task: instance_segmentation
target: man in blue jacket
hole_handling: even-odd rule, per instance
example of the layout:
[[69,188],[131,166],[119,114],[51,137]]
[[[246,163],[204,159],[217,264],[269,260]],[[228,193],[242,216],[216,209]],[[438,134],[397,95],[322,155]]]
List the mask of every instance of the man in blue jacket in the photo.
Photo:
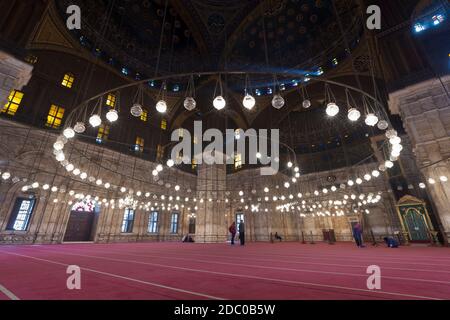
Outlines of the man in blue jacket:
[[362,248],[364,247],[362,237],[362,228],[360,223],[358,221],[358,223],[354,225],[353,230],[353,235],[356,243],[358,247]]

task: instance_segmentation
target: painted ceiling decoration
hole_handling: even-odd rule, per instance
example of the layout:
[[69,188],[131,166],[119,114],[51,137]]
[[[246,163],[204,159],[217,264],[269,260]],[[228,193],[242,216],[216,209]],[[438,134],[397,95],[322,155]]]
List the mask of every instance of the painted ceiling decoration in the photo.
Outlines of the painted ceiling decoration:
[[[344,48],[338,44],[341,39],[332,31],[337,29],[335,13],[330,0],[213,1],[169,1],[166,19],[164,19],[165,1],[133,0],[116,1],[112,11],[111,21],[107,25],[104,39],[97,45],[103,49],[96,54],[106,55],[109,62],[125,66],[130,69],[130,73],[152,75],[158,58],[160,37],[163,33],[160,71],[178,73],[189,71],[208,71],[224,67],[257,68],[266,67],[264,54],[266,49],[272,66],[296,67],[301,65],[311,68],[319,66],[323,61],[332,57],[321,58],[323,52],[339,57],[345,57]],[[68,4],[76,3],[88,14],[83,16],[83,29],[79,32],[73,32],[80,42],[91,50],[95,50],[96,39],[108,20],[108,1],[63,0],[56,2],[62,15]],[[344,0],[337,3],[336,8],[352,45],[356,45],[362,31],[362,25],[359,20],[359,7],[352,0]],[[333,47],[340,47],[338,52],[334,52]],[[264,40],[264,28],[267,32]]]

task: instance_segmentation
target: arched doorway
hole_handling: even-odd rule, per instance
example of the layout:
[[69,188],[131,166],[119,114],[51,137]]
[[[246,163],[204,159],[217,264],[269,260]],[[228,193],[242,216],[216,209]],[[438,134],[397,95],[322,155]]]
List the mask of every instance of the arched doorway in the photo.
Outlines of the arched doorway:
[[99,208],[96,202],[91,200],[83,200],[83,201],[76,203],[72,208],[66,228],[66,231],[64,237],[64,242],[89,242],[94,240],[95,232],[95,227],[99,210]]

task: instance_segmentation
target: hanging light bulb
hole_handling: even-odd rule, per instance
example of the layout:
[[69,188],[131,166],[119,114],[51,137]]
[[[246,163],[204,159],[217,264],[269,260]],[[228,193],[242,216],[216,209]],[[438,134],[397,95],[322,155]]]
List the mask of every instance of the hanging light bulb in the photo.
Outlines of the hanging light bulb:
[[68,139],[70,139],[74,137],[75,135],[75,131],[70,127],[66,128],[63,132],[63,135]]
[[359,110],[355,108],[351,108],[348,112],[348,118],[349,120],[354,122],[359,120],[361,116],[361,114]]
[[156,105],[156,110],[160,113],[166,113],[167,109],[167,104],[165,100],[160,100]]
[[213,104],[214,108],[220,111],[226,107],[226,101],[222,96],[218,96],[214,99]]
[[392,146],[392,152],[394,152],[400,154],[400,153],[403,149],[403,146],[400,144],[396,144]]
[[194,98],[192,97],[186,97],[184,101],[184,108],[189,111],[191,111],[195,109],[196,107],[196,102]]
[[394,167],[394,163],[391,161],[389,160],[385,162],[385,167],[389,169],[393,168]]
[[302,105],[304,109],[309,109],[311,106],[312,105],[310,100],[308,99],[307,99],[303,101]]
[[392,129],[390,131],[389,129],[386,133],[386,137],[389,139],[394,138],[392,137],[397,137],[398,134],[396,130]]
[[398,156],[393,156],[391,153],[390,160],[391,161],[393,162],[398,161],[399,156],[398,158]]
[[63,150],[64,146],[64,143],[61,141],[59,140],[55,142],[53,146],[54,148],[54,150],[59,151]]
[[255,106],[256,102],[255,98],[251,95],[250,94],[246,94],[243,100],[243,106],[248,110],[252,110]]
[[385,120],[382,120],[378,122],[378,129],[383,131],[387,129],[389,127],[389,123]]
[[339,112],[340,110],[337,104],[333,102],[332,102],[327,105],[327,107],[326,112],[328,116],[332,117],[336,116]]
[[65,160],[65,156],[63,152],[59,152],[56,156],[56,160],[59,162],[61,162]]
[[141,117],[143,113],[143,109],[142,105],[138,103],[134,103],[130,110],[130,113],[135,117]]
[[167,166],[169,167],[173,167],[175,163],[174,160],[170,159],[167,161]]
[[89,122],[93,128],[97,127],[101,125],[102,121],[99,115],[95,114],[93,115],[89,118]]
[[156,168],[157,172],[162,172],[163,171],[163,167],[160,163],[159,166],[158,164]]
[[12,175],[8,172],[4,172],[2,175],[2,179],[4,180],[8,180],[11,176]]
[[82,122],[77,122],[74,127],[74,131],[79,134],[84,133],[86,129],[85,124]]
[[378,118],[375,114],[371,113],[369,113],[366,117],[365,121],[366,125],[373,127],[374,126],[378,123],[379,119]]
[[392,150],[391,155],[392,157],[397,158],[400,156],[400,151]]
[[401,139],[400,137],[396,136],[395,136],[391,138],[390,137],[390,141],[391,145],[395,145],[400,144],[402,140]]
[[273,98],[272,101],[272,105],[275,109],[279,109],[283,108],[285,104],[285,100],[284,99],[280,94],[276,94]]
[[107,112],[106,116],[107,120],[111,122],[113,122],[117,121],[119,117],[118,113],[115,109],[111,109]]

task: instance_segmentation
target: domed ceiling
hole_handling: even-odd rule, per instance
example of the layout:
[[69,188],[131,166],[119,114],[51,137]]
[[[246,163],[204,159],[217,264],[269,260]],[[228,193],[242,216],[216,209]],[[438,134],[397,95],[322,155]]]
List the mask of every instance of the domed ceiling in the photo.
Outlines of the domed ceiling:
[[143,76],[149,77],[153,76],[160,52],[160,73],[176,73],[222,69],[226,66],[241,70],[248,68],[257,69],[267,66],[266,61],[273,67],[293,67],[306,64],[311,68],[319,64],[322,54],[339,56],[333,49],[339,46],[342,35],[336,32],[338,28],[335,10],[337,11],[349,41],[353,43],[361,33],[362,24],[358,22],[359,10],[355,0],[342,0],[335,3],[335,8],[330,0],[248,0],[244,1],[234,0],[223,1],[215,0],[176,0],[168,1],[167,9],[165,0],[118,0],[113,2],[105,0],[62,0],[56,2],[63,16],[68,5],[77,4],[82,8],[83,29],[75,34],[85,46],[92,47],[97,46],[102,48],[102,53],[115,63],[130,69],[130,73],[138,73]]
[[[282,88],[287,104],[283,113],[276,113],[271,106],[274,83],[270,73],[297,72],[300,79],[304,74],[337,68],[332,62],[336,58],[340,65],[348,57],[347,44],[353,49],[357,46],[363,32],[361,13],[356,0],[341,0],[334,3],[330,0],[169,0],[115,0],[62,0],[56,2],[64,17],[67,4],[79,4],[83,13],[83,29],[73,33],[83,46],[132,79],[140,80],[153,77],[159,65],[158,75],[165,75],[208,71],[235,70],[249,72],[257,99],[257,111],[251,112],[242,109],[242,97],[245,81],[244,75],[224,75],[222,79],[228,107],[219,113],[212,108],[212,103],[214,88],[217,84],[217,75],[195,77],[197,108],[194,112],[187,112],[183,107],[186,79],[173,79],[177,84],[167,83],[170,105],[168,117],[171,129],[181,127],[191,129],[194,120],[202,120],[205,127],[224,128],[281,128],[281,140],[294,147],[298,154],[316,154],[322,160],[323,170],[333,166],[333,154],[343,153],[343,147],[347,142],[355,145],[355,157],[346,160],[350,163],[355,163],[371,151],[367,133],[361,126],[347,126],[345,119],[335,120],[339,127],[329,124],[324,131],[323,120],[323,97],[311,97],[313,107],[309,110],[300,110],[301,98],[295,83]],[[158,91],[162,83],[150,84],[149,90]],[[262,75],[252,74],[252,71],[266,73]],[[256,87],[262,88],[259,93]]]

